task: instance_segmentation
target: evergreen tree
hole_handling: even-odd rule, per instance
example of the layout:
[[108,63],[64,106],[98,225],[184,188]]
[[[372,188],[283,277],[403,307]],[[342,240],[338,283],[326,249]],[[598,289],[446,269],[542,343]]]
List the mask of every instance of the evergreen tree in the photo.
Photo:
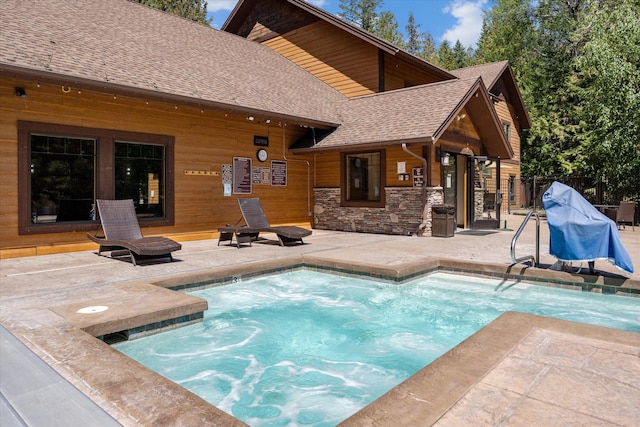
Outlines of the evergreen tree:
[[448,70],[457,69],[457,64],[456,59],[453,51],[448,41],[444,40],[438,49],[436,58],[437,60],[436,62],[439,66]]
[[416,55],[425,60],[434,64],[438,65],[437,58],[437,51],[434,39],[433,38],[430,33],[423,33],[421,40],[421,50]]
[[485,13],[482,30],[475,53],[475,62],[479,64],[508,60],[512,66],[517,77],[527,66],[526,62],[530,57],[530,52],[534,37],[534,27],[533,10],[530,0],[494,0],[494,6]]
[[374,30],[375,23],[378,17],[377,9],[383,4],[382,0],[340,0],[339,8],[344,12],[337,14],[342,18],[356,25],[369,32],[373,32]]
[[404,48],[404,42],[403,37],[398,28],[398,24],[393,13],[388,11],[384,11],[380,13],[375,21],[373,30],[371,32],[400,48]]
[[211,18],[207,18],[207,2],[204,0],[132,0],[137,2],[187,19],[207,25],[211,25]]
[[533,125],[522,144],[523,176],[552,176],[573,175],[584,169],[585,153],[581,143],[585,134],[580,130],[579,102],[570,84],[575,77],[572,62],[578,50],[571,38],[577,27],[582,4],[579,0],[568,2],[561,0],[542,0],[535,11],[535,39],[529,51],[531,58],[526,77],[529,86],[528,107],[532,117]]
[[407,36],[406,49],[408,52],[417,55],[423,50],[423,48],[419,31],[420,24],[416,24],[414,16],[412,12],[409,12],[408,22],[405,28]]
[[470,56],[468,51],[462,44],[458,39],[453,47],[452,52],[454,63],[454,67],[449,69],[456,69],[465,67],[469,64],[470,60]]

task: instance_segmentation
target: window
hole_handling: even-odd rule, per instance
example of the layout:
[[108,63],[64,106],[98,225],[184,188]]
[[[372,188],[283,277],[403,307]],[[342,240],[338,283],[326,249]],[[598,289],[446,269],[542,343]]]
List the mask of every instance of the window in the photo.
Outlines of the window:
[[30,137],[31,150],[30,171],[30,191],[31,219],[33,223],[57,223],[73,221],[86,221],[92,219],[92,206],[94,198],[96,140],[58,136],[44,135],[33,133]]
[[147,217],[164,217],[164,197],[160,197],[164,194],[164,147],[160,145],[140,144],[128,142],[115,142],[115,199],[133,199],[136,207],[137,216]]
[[382,176],[384,176],[384,152],[366,152],[364,153],[351,153],[343,155],[343,179],[342,204],[348,206],[384,206],[385,201],[384,196]]
[[508,182],[509,202],[510,206],[511,205],[515,204],[516,200],[516,185],[515,176],[511,175],[509,178]]
[[96,229],[94,204],[96,198],[113,199],[133,199],[139,220],[146,225],[173,225],[173,137],[167,136],[27,122],[18,122],[19,163],[19,234],[29,234],[92,230]]
[[506,122],[502,122],[502,126],[505,137],[508,143],[509,141],[510,143],[510,124]]

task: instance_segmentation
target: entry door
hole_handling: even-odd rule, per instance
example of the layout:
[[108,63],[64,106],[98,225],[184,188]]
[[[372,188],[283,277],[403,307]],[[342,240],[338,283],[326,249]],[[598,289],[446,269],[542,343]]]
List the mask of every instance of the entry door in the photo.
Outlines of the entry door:
[[499,228],[500,218],[501,196],[500,185],[500,159],[496,157],[473,156],[469,158],[467,167],[468,183],[468,195],[467,204],[471,207],[468,212],[469,222],[474,229],[495,229]]
[[456,155],[449,156],[449,164],[443,166],[443,180],[444,200],[444,204],[451,205],[456,205],[457,199],[457,178]]

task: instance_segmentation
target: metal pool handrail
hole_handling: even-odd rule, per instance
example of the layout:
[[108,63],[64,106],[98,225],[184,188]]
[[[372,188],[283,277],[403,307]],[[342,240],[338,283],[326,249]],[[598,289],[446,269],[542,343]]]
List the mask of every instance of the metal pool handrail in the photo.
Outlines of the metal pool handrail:
[[[538,265],[540,258],[539,251],[540,253],[540,218],[536,210],[531,210],[526,216],[523,222],[514,235],[511,242],[511,259],[514,264],[522,262],[526,260],[532,260],[532,266],[535,267]],[[520,235],[524,229],[532,215],[535,215],[536,221],[536,252],[535,256],[529,255],[518,258],[515,257],[515,249],[517,240]]]

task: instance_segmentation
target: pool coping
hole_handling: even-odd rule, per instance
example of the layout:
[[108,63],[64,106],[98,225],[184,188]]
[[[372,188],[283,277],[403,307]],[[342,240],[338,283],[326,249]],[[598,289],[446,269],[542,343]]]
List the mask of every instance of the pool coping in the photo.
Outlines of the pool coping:
[[[447,271],[528,281],[555,280],[558,285],[594,291],[605,288],[624,295],[640,292],[640,284],[626,280],[616,287],[612,278],[578,276],[564,272],[547,271],[519,265],[513,266],[441,259],[432,259],[381,266],[365,263],[344,262],[323,258],[321,254],[289,257],[176,275],[167,278],[119,283],[108,287],[115,297],[124,299],[120,309],[91,317],[77,316],[78,303],[46,306],[2,314],[3,324],[30,349],[56,371],[123,425],[156,424],[189,425],[204,424],[245,425],[240,421],[216,408],[194,394],[118,352],[94,336],[153,325],[164,327],[178,327],[171,319],[182,319],[186,322],[198,321],[198,314],[208,308],[200,299],[175,290],[194,289],[186,285],[193,281],[205,287],[278,271],[304,267],[372,277],[397,282],[435,271]],[[509,325],[491,324],[434,362],[439,367],[445,360],[472,357],[471,349],[478,348],[482,357],[488,352],[506,349],[514,341],[503,337],[520,334],[533,324],[556,325],[570,331],[577,328],[572,322],[542,320],[534,322],[527,316],[523,320]],[[495,328],[500,329],[500,345],[490,348],[480,345],[478,340]],[[377,413],[380,402],[375,401],[358,413],[367,419]],[[415,376],[388,392],[393,394],[402,393],[407,386],[415,387]],[[429,390],[435,386],[427,377],[425,384]],[[606,336],[618,336],[611,329],[601,328],[607,330]],[[108,299],[106,287],[102,287],[103,298]],[[640,334],[628,333],[637,341]],[[578,329],[599,329],[584,325]],[[154,300],[153,307],[144,302]],[[433,364],[424,369],[433,370]]]

